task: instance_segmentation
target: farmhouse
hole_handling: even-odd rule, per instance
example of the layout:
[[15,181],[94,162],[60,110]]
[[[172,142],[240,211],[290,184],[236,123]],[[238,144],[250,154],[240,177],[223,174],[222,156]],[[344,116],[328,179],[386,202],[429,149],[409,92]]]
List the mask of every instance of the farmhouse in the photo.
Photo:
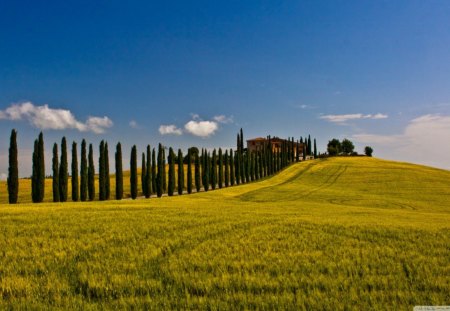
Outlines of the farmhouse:
[[[269,139],[260,137],[256,138],[247,140],[247,150],[252,152],[253,151],[260,151],[264,150],[265,146],[269,143]],[[285,143],[292,143],[290,141],[276,137],[274,137],[270,139],[271,148],[273,152],[281,152],[282,144]],[[299,157],[303,157],[303,152],[304,144],[302,143],[294,142],[294,156],[297,156],[297,149],[299,153]]]

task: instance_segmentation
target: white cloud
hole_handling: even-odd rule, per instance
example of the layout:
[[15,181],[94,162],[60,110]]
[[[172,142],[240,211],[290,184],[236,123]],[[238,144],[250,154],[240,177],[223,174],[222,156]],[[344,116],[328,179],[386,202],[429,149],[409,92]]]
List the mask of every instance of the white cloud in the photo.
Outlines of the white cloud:
[[87,128],[88,130],[98,134],[103,133],[104,133],[106,128],[109,128],[113,126],[113,122],[106,116],[102,118],[98,117],[89,117],[86,123]]
[[374,153],[388,158],[424,164],[443,168],[450,169],[450,159],[447,154],[450,154],[450,144],[446,143],[450,135],[450,116],[445,116],[437,114],[427,114],[411,120],[405,128],[402,134],[394,135],[387,135],[361,134],[353,135],[353,139],[357,142],[365,144],[371,144],[374,148]]
[[346,124],[344,123],[351,120],[368,119],[376,120],[379,119],[383,119],[388,118],[388,116],[384,114],[378,113],[373,115],[371,114],[366,114],[366,115],[359,113],[355,114],[351,114],[333,115],[325,115],[318,117],[321,119],[331,122],[339,124]]
[[174,125],[161,125],[159,128],[159,133],[162,135],[182,135],[182,130],[178,128]]
[[134,129],[139,129],[140,127],[138,123],[134,120],[132,120],[129,122],[129,126]]
[[40,129],[64,130],[65,129],[76,129],[80,131],[91,131],[98,134],[104,132],[106,128],[112,127],[113,123],[108,117],[98,118],[100,117],[89,117],[87,121],[83,123],[77,120],[70,110],[49,108],[48,105],[36,106],[30,102],[26,102],[18,104],[13,104],[5,110],[0,112],[0,119],[12,120],[13,121],[27,120],[32,125]]
[[232,123],[233,123],[233,116],[227,117],[224,115],[217,115],[219,116],[214,116],[213,119],[214,120],[219,123],[225,124]]
[[209,136],[214,134],[218,129],[218,123],[214,121],[202,121],[192,120],[187,123],[184,125],[186,131],[191,134],[195,136],[203,137],[204,138],[209,137]]

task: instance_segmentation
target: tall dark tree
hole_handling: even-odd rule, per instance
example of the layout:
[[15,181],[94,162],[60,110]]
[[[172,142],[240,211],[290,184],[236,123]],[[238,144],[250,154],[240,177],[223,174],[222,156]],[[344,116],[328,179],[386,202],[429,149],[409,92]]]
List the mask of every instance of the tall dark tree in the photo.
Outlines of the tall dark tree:
[[144,151],[142,154],[141,172],[141,182],[142,194],[145,195],[146,191],[146,176],[147,172],[146,163],[146,157]]
[[45,161],[44,154],[45,150],[44,145],[43,134],[44,133],[40,132],[38,140],[38,148],[39,168],[39,185],[38,198],[39,202],[43,202],[45,194]]
[[175,184],[175,162],[174,160],[175,156],[172,148],[170,146],[169,151],[168,162],[169,166],[168,175],[168,189],[167,187],[168,196],[173,196],[174,192]]
[[166,177],[167,179],[166,168],[166,157],[165,148],[162,149],[163,157],[163,163],[162,170],[163,168],[162,181],[163,191],[166,192],[167,190],[167,182]]
[[204,162],[203,171],[203,186],[205,191],[207,191],[209,190],[210,172],[210,158],[208,153],[205,149],[204,153],[203,162]]
[[38,147],[38,141],[37,138],[34,142],[34,146],[32,158],[32,175],[31,180],[32,188],[32,192],[31,194],[33,203],[38,203],[40,202],[38,198],[39,187],[38,182],[39,184],[39,168]]
[[59,187],[59,163],[58,150],[58,146],[56,142],[53,147],[52,169],[52,186],[53,198],[53,202],[59,202],[60,200]]
[[59,179],[59,183],[60,201],[62,202],[66,202],[68,198],[68,170],[67,149],[67,144],[66,139],[67,138],[63,137],[61,143],[61,156],[60,160]]
[[72,147],[72,162],[71,166],[72,172],[71,170],[72,190],[72,201],[78,201],[79,199],[79,190],[78,169],[78,161],[77,150],[77,146],[76,142],[73,142]]
[[17,203],[18,199],[19,180],[18,175],[18,159],[17,136],[17,132],[14,128],[11,132],[10,140],[9,155],[9,162],[7,182],[9,203],[13,204]]
[[228,150],[225,150],[225,153],[223,158],[224,172],[224,181],[225,187],[229,187],[230,179],[230,172],[229,163]]
[[211,172],[210,170],[211,176],[211,187],[214,191],[216,189],[217,181],[217,158],[216,149],[214,149],[213,152],[211,162]]
[[222,150],[223,149],[219,148],[218,155],[218,187],[221,188],[223,187],[224,172],[223,161],[223,157]]
[[191,148],[188,149],[187,160],[187,190],[188,194],[191,194],[192,192],[192,167],[191,163],[192,161],[192,157]]
[[308,136],[308,148],[307,153],[308,155],[312,155],[312,149],[311,138],[309,134]]
[[246,183],[250,182],[250,167],[251,163],[250,152],[246,152],[244,156],[245,157],[244,162],[245,180]]
[[234,162],[235,181],[236,184],[239,185],[241,181],[241,162],[240,157],[241,159],[241,153],[238,151],[236,151],[234,160],[235,164]]
[[131,197],[133,200],[137,198],[138,187],[137,164],[137,149],[135,144],[132,148],[131,152],[130,163],[130,185]]
[[235,164],[233,156],[233,151],[234,150],[230,149],[229,159],[230,175],[230,185],[233,186],[234,186],[236,178],[235,177]]
[[145,183],[145,187],[144,194],[146,198],[150,198],[152,191],[152,172],[151,153],[151,149],[150,145],[147,145],[146,156],[146,166]]
[[121,144],[120,142],[116,145],[115,162],[115,177],[116,185],[115,183],[116,195],[116,200],[121,200],[123,197],[123,177],[122,156],[122,151]]
[[241,127],[240,132],[240,148],[241,152],[244,152],[244,141],[243,130]]
[[95,172],[94,159],[93,148],[92,144],[89,144],[88,161],[89,164],[88,169],[88,197],[89,201],[93,201],[95,198]]
[[181,149],[179,149],[178,152],[177,164],[178,168],[178,178],[177,183],[178,189],[178,194],[181,195],[183,194],[184,184],[184,172],[183,155]]
[[306,144],[303,144],[303,161],[307,160],[306,159],[306,152],[307,154]]
[[240,149],[241,147],[240,136],[239,132],[237,135],[236,149],[238,152],[242,149]]
[[105,178],[105,199],[108,200],[110,199],[110,183],[109,164],[109,151],[108,144],[109,143],[105,142],[104,154]]
[[106,186],[105,181],[106,177],[105,170],[105,157],[104,153],[105,149],[105,143],[103,139],[100,143],[99,148],[99,196],[99,200],[102,201],[106,199]]
[[156,192],[158,197],[161,197],[163,193],[163,174],[165,174],[165,172],[163,168],[164,164],[163,155],[163,148],[161,144],[159,144],[158,149],[158,158],[157,163],[158,168],[156,182]]
[[85,139],[83,139],[81,144],[80,175],[80,200],[82,201],[86,201],[87,199],[88,187],[88,171],[87,158],[86,143]]
[[317,156],[317,149],[316,140],[314,137],[314,158],[317,158],[318,154]]
[[156,185],[157,187],[156,178],[157,177],[156,170],[157,166],[155,153],[155,149],[153,147],[152,152],[152,160],[151,173],[151,177],[152,193],[156,193]]
[[200,157],[199,153],[195,153],[197,154],[194,154],[195,160],[194,158],[195,174],[195,182],[196,192],[199,192],[201,188],[200,171]]

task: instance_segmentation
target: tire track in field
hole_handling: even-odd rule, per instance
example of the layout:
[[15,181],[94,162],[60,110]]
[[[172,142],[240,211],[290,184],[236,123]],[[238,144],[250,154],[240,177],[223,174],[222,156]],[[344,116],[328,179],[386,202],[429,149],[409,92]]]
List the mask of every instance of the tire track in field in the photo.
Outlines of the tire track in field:
[[262,187],[258,189],[247,192],[238,196],[235,197],[238,199],[244,201],[251,201],[258,202],[257,195],[262,192],[272,191],[276,191],[275,189],[281,186],[292,183],[299,179],[307,172],[312,168],[313,164],[314,163],[309,163],[305,168],[297,173],[293,176],[277,184],[268,186]]
[[311,190],[303,194],[304,197],[308,197],[317,192],[321,190],[329,188],[333,186],[337,181],[347,170],[348,166],[347,165],[345,166],[338,166],[336,172],[331,174],[328,177],[322,184]]

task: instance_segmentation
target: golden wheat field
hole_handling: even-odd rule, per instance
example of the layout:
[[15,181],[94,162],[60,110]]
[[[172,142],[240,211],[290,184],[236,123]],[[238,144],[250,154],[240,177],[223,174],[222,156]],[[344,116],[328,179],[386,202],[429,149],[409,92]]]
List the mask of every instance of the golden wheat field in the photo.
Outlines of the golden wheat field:
[[[0,308],[59,309],[197,309],[220,310],[224,309],[356,310],[411,310],[414,305],[450,305],[450,172],[427,167],[370,158],[349,157],[308,161],[292,165],[273,177],[254,183],[198,194],[148,199],[109,201],[0,205]],[[20,202],[29,202],[29,180],[20,180]],[[2,183],[0,200],[6,203],[5,187]],[[51,200],[51,180],[49,180],[46,199]]]

